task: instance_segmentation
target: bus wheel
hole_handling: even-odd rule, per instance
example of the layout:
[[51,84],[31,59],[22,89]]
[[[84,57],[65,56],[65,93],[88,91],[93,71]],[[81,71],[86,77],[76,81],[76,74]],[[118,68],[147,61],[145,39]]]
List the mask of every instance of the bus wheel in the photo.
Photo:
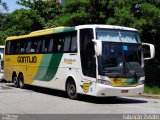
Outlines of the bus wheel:
[[70,99],[77,99],[78,97],[78,96],[75,83],[73,80],[69,80],[71,81],[67,82],[66,90],[67,94]]
[[13,79],[14,87],[18,88],[19,86],[18,80],[16,75],[12,77],[14,78]]
[[22,74],[20,74],[18,78],[19,86],[22,90],[23,89],[25,85],[24,84],[24,78]]

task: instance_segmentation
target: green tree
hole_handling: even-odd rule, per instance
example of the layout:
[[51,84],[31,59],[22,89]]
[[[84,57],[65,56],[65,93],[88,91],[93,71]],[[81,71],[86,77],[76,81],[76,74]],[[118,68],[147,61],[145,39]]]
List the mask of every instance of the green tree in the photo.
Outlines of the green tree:
[[61,4],[55,2],[55,0],[50,0],[49,2],[46,0],[47,1],[41,0],[32,0],[34,1],[26,0],[21,0],[17,2],[18,4],[26,7],[32,10],[37,14],[39,15],[42,20],[43,18],[43,24],[41,21],[42,26],[46,28],[46,27],[50,27],[55,26],[52,24],[52,20],[54,20],[58,18],[61,13],[62,6],[61,5]]
[[[17,3],[26,7],[26,9],[20,9],[6,15],[5,20],[6,21],[2,23],[4,24],[0,24],[0,43],[3,44],[4,44],[4,40],[9,36],[15,36],[19,35],[26,34],[30,33],[32,31],[39,30],[44,28],[53,26],[54,25],[50,23],[52,22],[51,20],[57,19],[57,18],[61,12],[61,5],[54,2],[56,1],[52,0],[49,2],[40,0],[31,2],[26,0],[21,0],[17,2]],[[3,19],[0,19],[0,21],[4,21]],[[0,16],[1,18],[1,13]],[[3,16],[2,18],[4,18]],[[4,14],[3,15],[4,17]]]
[[5,41],[6,37],[10,36],[14,36],[19,35],[26,34],[34,30],[41,29],[44,27],[41,25],[41,21],[44,21],[42,20],[41,20],[40,16],[35,13],[34,11],[30,10],[23,9],[19,9],[12,13],[7,15],[6,21],[7,22],[0,27],[0,31],[4,31],[0,34],[0,39],[3,40],[2,43],[4,43],[4,39]]
[[[7,19],[7,15],[8,14],[4,13],[8,11],[8,7],[5,1],[4,3],[2,0],[0,0],[0,28],[7,22],[6,17]],[[4,44],[4,40],[1,39],[1,36],[0,39],[0,45],[3,44]],[[1,34],[4,32],[0,30],[0,37],[1,35]]]
[[83,24],[104,24],[107,16],[106,11],[106,6],[107,2],[106,0],[102,0],[102,1],[96,3],[94,0],[68,0],[62,9],[62,13],[60,17],[52,23],[56,25],[56,26],[65,25],[71,26]]

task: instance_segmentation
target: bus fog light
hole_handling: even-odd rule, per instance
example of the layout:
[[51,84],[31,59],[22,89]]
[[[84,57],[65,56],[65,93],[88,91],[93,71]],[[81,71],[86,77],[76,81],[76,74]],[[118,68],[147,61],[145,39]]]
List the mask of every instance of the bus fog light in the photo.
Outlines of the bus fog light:
[[138,83],[138,85],[143,85],[145,82],[145,80],[140,80]]
[[106,80],[97,79],[97,83],[103,84],[106,85],[111,85],[110,81]]

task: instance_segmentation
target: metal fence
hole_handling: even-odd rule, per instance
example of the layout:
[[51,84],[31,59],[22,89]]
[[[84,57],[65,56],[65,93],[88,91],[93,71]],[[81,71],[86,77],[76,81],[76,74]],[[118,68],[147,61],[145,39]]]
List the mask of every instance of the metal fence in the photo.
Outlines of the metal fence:
[[145,65],[145,76],[146,80],[145,81],[145,85],[152,86],[156,86],[160,87],[160,64],[153,62],[146,62]]

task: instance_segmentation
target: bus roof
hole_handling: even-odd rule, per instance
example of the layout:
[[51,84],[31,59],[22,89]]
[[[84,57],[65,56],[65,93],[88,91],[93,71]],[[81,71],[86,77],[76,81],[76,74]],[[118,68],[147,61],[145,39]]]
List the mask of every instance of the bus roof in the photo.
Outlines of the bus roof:
[[137,30],[133,28],[120,26],[113,25],[109,25],[95,24],[94,25],[92,24],[90,25],[82,25],[76,26],[76,29],[89,28],[104,28],[111,29],[124,30],[133,31],[137,31]]
[[12,36],[7,38],[6,40],[13,40],[17,39],[28,38],[33,37],[46,35],[51,34],[63,32],[74,31],[75,29],[75,27],[70,27],[60,26],[62,27],[58,27],[47,29],[42,30],[34,31],[28,34],[19,36]]
[[133,31],[137,31],[136,29],[132,28],[119,26],[111,25],[104,25],[94,24],[96,25],[91,24],[89,25],[81,25],[73,27],[69,27],[63,26],[53,28],[47,29],[42,30],[34,31],[28,34],[19,36],[12,36],[7,38],[6,40],[13,40],[17,39],[28,38],[33,37],[46,35],[51,34],[64,32],[73,31],[77,29],[88,28],[102,28],[113,29],[126,30]]

